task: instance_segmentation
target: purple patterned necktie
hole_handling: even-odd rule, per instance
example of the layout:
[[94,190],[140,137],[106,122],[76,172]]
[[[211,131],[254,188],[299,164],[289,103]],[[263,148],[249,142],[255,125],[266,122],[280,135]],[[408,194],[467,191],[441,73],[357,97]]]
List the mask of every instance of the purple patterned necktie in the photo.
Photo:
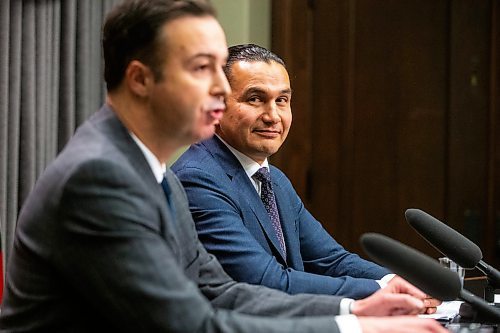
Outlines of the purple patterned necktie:
[[261,188],[261,199],[267,211],[279,241],[281,249],[283,252],[285,259],[286,257],[286,249],[278,210],[274,194],[270,177],[270,173],[266,167],[262,167],[252,176],[262,183]]

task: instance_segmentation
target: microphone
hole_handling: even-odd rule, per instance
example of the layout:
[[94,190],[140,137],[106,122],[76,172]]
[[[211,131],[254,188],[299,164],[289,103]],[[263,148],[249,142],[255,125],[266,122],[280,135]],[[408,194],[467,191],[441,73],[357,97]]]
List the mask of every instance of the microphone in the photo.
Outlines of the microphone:
[[441,266],[438,262],[418,251],[386,236],[375,233],[367,233],[362,235],[360,240],[363,248],[370,258],[379,264],[388,268],[396,274],[401,276],[414,285],[434,298],[444,301],[450,301],[459,298],[468,303],[484,316],[488,320],[495,322],[500,322],[500,310],[490,306],[487,302],[462,288],[459,276],[454,272]]
[[361,236],[361,244],[366,253],[376,262],[383,266],[388,268],[394,273],[403,277],[411,283],[431,296],[444,301],[448,301],[455,300],[459,295],[461,287],[461,282],[459,276],[454,272],[441,266],[438,262],[418,251],[388,237],[380,234],[372,233],[366,233]]
[[425,239],[440,252],[454,261],[459,265],[467,269],[478,268],[483,274],[487,276],[489,281],[495,288],[500,287],[500,272],[482,260],[483,255],[479,247],[467,238],[450,227],[432,216],[418,209],[407,209],[405,215],[407,222]]

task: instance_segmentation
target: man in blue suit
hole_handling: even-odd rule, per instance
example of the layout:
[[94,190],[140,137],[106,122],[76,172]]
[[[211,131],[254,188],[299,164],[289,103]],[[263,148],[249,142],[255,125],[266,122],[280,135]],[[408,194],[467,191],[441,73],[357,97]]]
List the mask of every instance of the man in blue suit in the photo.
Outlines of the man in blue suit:
[[[217,136],[193,145],[176,161],[172,168],[186,189],[190,207],[200,239],[206,248],[217,257],[225,269],[235,280],[264,285],[293,294],[308,293],[339,295],[359,299],[368,296],[380,288],[392,276],[388,270],[347,251],[333,239],[317,220],[307,210],[286,175],[277,168],[268,163],[268,157],[277,152],[287,136],[292,120],[290,103],[292,95],[289,78],[283,60],[268,50],[253,44],[229,47],[229,56],[225,71],[233,92],[228,96],[225,114],[216,127]],[[271,181],[270,190],[266,189],[257,171],[262,168],[269,170]],[[269,209],[269,200],[262,197],[274,191],[274,211]]]

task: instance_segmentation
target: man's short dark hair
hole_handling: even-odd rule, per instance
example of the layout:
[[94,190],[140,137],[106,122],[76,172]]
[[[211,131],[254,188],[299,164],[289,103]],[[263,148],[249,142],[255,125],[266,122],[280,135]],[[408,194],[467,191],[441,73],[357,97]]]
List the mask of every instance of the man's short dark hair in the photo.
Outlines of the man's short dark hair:
[[103,29],[103,37],[102,41],[105,67],[105,79],[108,91],[115,89],[122,81],[128,64],[133,60],[138,60],[151,68],[157,81],[162,79],[161,69],[164,59],[165,46],[160,40],[160,30],[168,22],[184,16],[215,16],[215,11],[208,0],[128,0],[113,9],[107,16]]
[[236,62],[242,61],[251,62],[264,62],[269,63],[273,61],[281,65],[286,68],[284,61],[277,55],[271,51],[265,48],[255,44],[242,44],[229,47],[228,52],[228,57],[226,65],[224,66],[224,70],[225,74],[229,81],[231,81],[231,71],[232,65]]

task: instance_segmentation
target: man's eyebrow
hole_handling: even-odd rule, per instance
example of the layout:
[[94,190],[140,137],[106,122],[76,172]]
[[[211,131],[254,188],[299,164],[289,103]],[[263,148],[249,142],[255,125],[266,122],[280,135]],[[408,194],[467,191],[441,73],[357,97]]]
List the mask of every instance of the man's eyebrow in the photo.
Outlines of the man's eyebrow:
[[210,53],[198,53],[188,58],[191,61],[195,60],[199,58],[210,58],[210,60],[214,60],[216,59],[215,55],[214,55]]
[[[207,59],[211,62],[215,64],[217,60],[217,56],[211,53],[199,53],[190,57],[185,61],[188,63],[190,63],[197,60],[198,59]],[[226,66],[227,60],[227,56],[226,56],[221,59],[222,61],[221,66],[222,64],[222,67]]]
[[265,94],[266,92],[265,90],[259,87],[251,87],[244,91],[244,95],[247,95],[255,93],[260,94]]
[[[265,94],[266,92],[266,90],[259,87],[250,87],[243,93],[248,94],[256,93],[259,94]],[[287,88],[280,91],[280,94],[292,94],[292,90],[291,88]]]

